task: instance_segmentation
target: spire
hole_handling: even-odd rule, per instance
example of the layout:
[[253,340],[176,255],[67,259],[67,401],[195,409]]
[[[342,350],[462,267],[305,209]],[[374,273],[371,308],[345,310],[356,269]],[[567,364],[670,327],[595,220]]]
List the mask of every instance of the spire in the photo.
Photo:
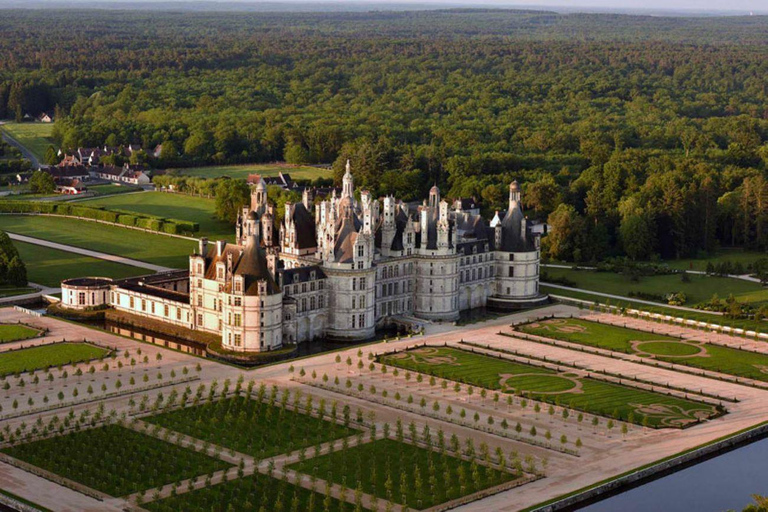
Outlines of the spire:
[[354,182],[353,177],[351,173],[351,167],[349,159],[347,159],[346,166],[346,171],[343,178],[343,186],[342,197],[354,197]]

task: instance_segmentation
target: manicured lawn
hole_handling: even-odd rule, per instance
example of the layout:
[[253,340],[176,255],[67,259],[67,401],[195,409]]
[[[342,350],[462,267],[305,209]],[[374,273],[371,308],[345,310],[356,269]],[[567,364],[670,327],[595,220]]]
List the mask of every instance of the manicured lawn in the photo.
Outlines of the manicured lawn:
[[32,338],[38,336],[41,331],[21,324],[0,324],[0,343],[5,343]]
[[143,504],[142,508],[154,512],[224,512],[235,511],[250,512],[282,510],[286,512],[293,510],[299,511],[332,512],[353,512],[354,506],[350,504],[343,504],[334,498],[329,498],[326,505],[324,490],[318,485],[318,493],[259,473],[250,476],[153,502]]
[[602,324],[580,319],[557,318],[518,326],[519,330],[529,333],[595,347],[653,358],[678,364],[768,382],[768,355],[759,354],[722,346],[692,341],[684,341],[643,331]]
[[146,192],[140,193],[93,199],[81,202],[87,206],[96,206],[116,210],[121,210],[158,216],[170,219],[177,219],[197,222],[200,226],[199,236],[206,236],[213,239],[225,239],[234,240],[235,226],[215,218],[215,200],[179,194],[159,192]]
[[0,125],[0,129],[4,130],[37,157],[41,162],[44,158],[48,147],[52,145],[56,148],[56,145],[52,138],[53,128],[53,123],[39,123],[35,122],[23,123],[9,123],[11,122]]
[[99,347],[85,343],[74,343],[67,342],[26,348],[18,350],[14,350],[0,353],[0,376],[38,370],[61,365],[76,363],[106,356],[110,351]]
[[92,250],[126,257],[174,268],[187,268],[189,264],[188,257],[196,247],[196,242],[182,239],[88,221],[66,218],[39,216],[24,216],[2,215],[0,219],[0,229],[10,232],[25,235]]
[[[36,292],[37,290],[31,287],[18,287],[10,285],[2,285],[0,288],[0,298],[13,296]],[[18,243],[13,244],[18,247]]]
[[651,305],[629,300],[623,300],[611,299],[583,291],[573,291],[541,285],[541,292],[590,302],[594,304],[608,304],[620,308],[630,308],[658,314],[670,315],[676,318],[681,318],[731,327],[762,332],[768,332],[768,322],[748,319],[728,319],[721,315],[705,311],[684,311],[661,305]]
[[129,193],[143,190],[142,188],[137,186],[110,184],[103,185],[90,185],[87,187],[89,192],[93,193],[97,196],[111,195]]
[[110,425],[3,449],[6,454],[113,496],[122,496],[230,467],[227,463],[207,456],[116,425]]
[[714,264],[721,263],[727,261],[734,263],[738,262],[745,266],[760,259],[768,257],[765,252],[754,251],[750,251],[739,248],[722,248],[713,255],[706,258],[673,260],[665,261],[670,267],[687,270],[705,271],[708,263],[710,262]]
[[62,280],[68,278],[94,276],[102,277],[121,278],[153,273],[151,270],[126,265],[32,244],[17,241],[13,242],[26,266],[29,281],[51,287],[59,287]]
[[344,437],[352,435],[357,431],[338,424],[322,420],[273,405],[241,397],[234,397],[201,405],[181,409],[143,419],[148,422],[257,457],[263,458]]
[[228,176],[232,178],[247,178],[249,174],[260,174],[263,176],[277,176],[281,172],[288,174],[295,180],[300,179],[306,179],[313,180],[319,178],[333,178],[333,170],[317,168],[309,166],[294,166],[283,164],[249,164],[247,165],[216,166],[179,169],[176,171],[180,174],[199,177],[212,178],[223,176]]
[[561,373],[548,369],[504,359],[447,347],[425,347],[379,357],[382,363],[465,383],[469,385],[510,393],[523,394],[537,400],[560,404],[591,413],[639,423],[646,417],[649,426],[662,427],[679,427],[717,414],[715,407],[702,403],[593,379],[581,377],[573,373]]
[[676,274],[641,277],[638,283],[631,281],[629,276],[606,272],[552,268],[545,268],[549,276],[568,279],[576,283],[577,288],[622,296],[628,296],[629,292],[640,292],[664,295],[675,292],[683,292],[687,297],[686,305],[692,305],[707,301],[716,293],[722,300],[732,293],[739,302],[758,303],[768,301],[768,289],[756,283],[730,278],[689,274],[690,282],[683,282],[680,275]]
[[292,469],[340,484],[344,482],[353,490],[359,481],[363,492],[417,509],[423,509],[515,479],[517,475],[478,465],[474,473],[472,463],[444,454],[391,439],[381,439],[291,465]]

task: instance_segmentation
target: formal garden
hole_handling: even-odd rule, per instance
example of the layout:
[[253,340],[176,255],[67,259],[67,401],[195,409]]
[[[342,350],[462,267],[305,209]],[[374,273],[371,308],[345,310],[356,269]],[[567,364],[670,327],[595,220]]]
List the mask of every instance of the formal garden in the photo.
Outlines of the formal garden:
[[518,331],[545,337],[639,356],[726,374],[768,382],[768,354],[754,352],[693,340],[687,340],[624,327],[576,318],[553,318],[515,326]]
[[549,368],[449,347],[426,346],[380,356],[379,361],[384,364],[456,381],[468,385],[517,395],[598,415],[652,427],[684,427],[718,415],[723,412],[719,407],[701,402],[591,378],[572,371],[559,372]]
[[6,448],[2,451],[10,456],[112,496],[122,496],[179,480],[228,468],[230,464],[118,425],[107,425],[56,437],[52,437]]
[[7,343],[15,341],[23,340],[41,336],[43,332],[41,329],[36,328],[20,323],[15,324],[0,324],[0,343]]
[[258,473],[254,474],[209,487],[205,487],[189,492],[174,495],[167,498],[142,504],[142,508],[154,512],[237,512],[241,511],[274,512],[340,512],[357,510],[350,504],[341,502],[331,496],[329,492],[321,493],[319,486],[316,492],[293,484],[282,478],[278,479]]
[[11,350],[0,353],[0,376],[4,377],[8,375],[34,371],[101,358],[109,354],[110,350],[82,342],[60,342],[46,345]]
[[[432,450],[432,439],[426,439],[427,449],[404,441],[403,425],[398,422],[394,440],[385,433],[385,438],[303,461],[289,467],[295,470],[344,485],[384,500],[419,509],[426,508],[513,480],[522,475],[522,469],[517,473],[496,469],[492,463],[486,446],[482,458],[472,451],[466,460],[448,454],[448,443],[441,430],[438,434],[438,451]],[[501,456],[502,468],[506,465],[503,452]],[[418,439],[416,433],[412,431],[411,436]],[[431,436],[427,427],[426,435]]]
[[[308,447],[352,435],[358,431],[349,426],[351,419],[349,409],[339,409],[337,404],[314,403],[310,395],[303,401],[300,394],[293,397],[293,401],[289,403],[287,389],[278,396],[276,388],[269,390],[262,384],[255,393],[255,398],[240,395],[215,401],[211,401],[145,418],[146,422],[150,423],[259,458],[264,458]],[[317,416],[301,413],[299,409],[312,411],[317,406]]]

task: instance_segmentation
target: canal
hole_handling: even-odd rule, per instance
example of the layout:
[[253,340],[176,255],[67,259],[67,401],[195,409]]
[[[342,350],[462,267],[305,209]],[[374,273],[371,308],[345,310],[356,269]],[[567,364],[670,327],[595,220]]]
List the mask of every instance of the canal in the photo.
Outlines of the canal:
[[731,510],[740,511],[752,502],[751,494],[768,495],[768,439],[763,439],[727,452],[718,454],[676,472],[670,473],[602,500],[576,509],[582,512],[722,512]]

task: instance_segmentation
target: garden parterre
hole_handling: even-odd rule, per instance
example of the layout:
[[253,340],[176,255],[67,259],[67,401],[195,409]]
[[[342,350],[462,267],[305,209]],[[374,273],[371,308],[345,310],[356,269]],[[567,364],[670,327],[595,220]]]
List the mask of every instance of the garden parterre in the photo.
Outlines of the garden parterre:
[[109,354],[109,350],[86,343],[65,342],[7,351],[0,353],[0,376],[32,371],[104,357]]
[[519,394],[535,399],[625,421],[657,427],[683,427],[719,414],[718,408],[704,403],[594,379],[571,372],[559,372],[546,368],[448,347],[422,347],[379,357],[382,363],[461,382],[473,386]]
[[515,327],[522,332],[551,338],[645,357],[716,372],[768,382],[768,355],[692,340],[685,340],[638,330],[576,318],[554,318],[521,325]]

